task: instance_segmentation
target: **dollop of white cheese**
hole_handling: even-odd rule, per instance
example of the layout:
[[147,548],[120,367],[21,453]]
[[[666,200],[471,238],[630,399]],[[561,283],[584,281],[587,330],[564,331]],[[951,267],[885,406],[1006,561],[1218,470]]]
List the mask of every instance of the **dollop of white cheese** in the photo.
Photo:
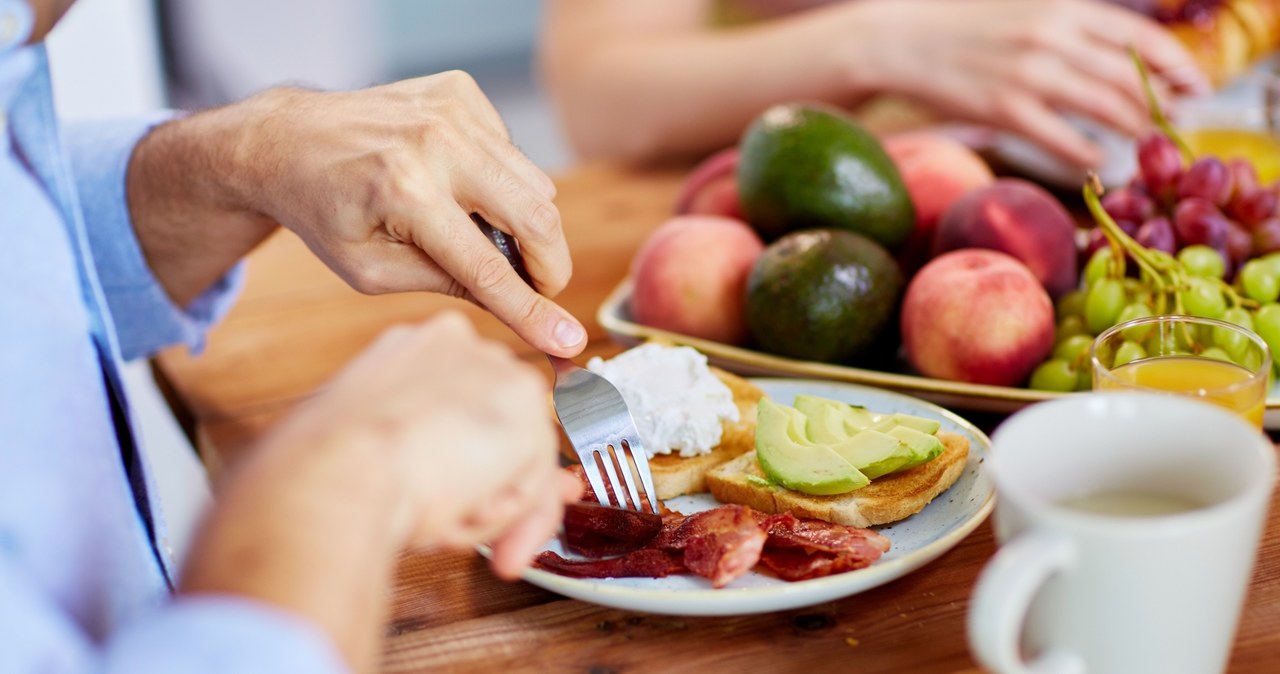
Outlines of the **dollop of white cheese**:
[[709,370],[706,357],[692,348],[645,344],[626,351],[607,361],[597,357],[590,359],[586,368],[604,377],[617,387],[628,405],[648,456],[677,453],[684,458],[708,453],[721,442],[724,420],[735,422],[739,420],[739,412],[729,388]]

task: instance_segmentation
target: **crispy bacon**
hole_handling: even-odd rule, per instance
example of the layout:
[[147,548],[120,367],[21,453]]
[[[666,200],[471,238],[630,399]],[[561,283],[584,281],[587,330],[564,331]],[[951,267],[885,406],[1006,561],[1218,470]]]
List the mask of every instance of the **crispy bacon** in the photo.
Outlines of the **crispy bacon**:
[[762,564],[780,578],[791,581],[810,579],[863,568],[878,560],[890,547],[890,540],[875,531],[810,519],[801,519],[789,516],[776,516],[767,521],[769,536],[760,558]]
[[[689,572],[709,578],[715,588],[722,588],[759,564],[780,578],[791,581],[809,579],[864,568],[879,559],[890,548],[890,540],[874,531],[798,517],[790,513],[768,515],[740,505],[726,505],[687,516],[661,507],[662,516],[601,506],[587,488],[581,503],[566,508],[564,543],[568,551],[593,559],[571,560],[549,551],[539,554],[535,566],[564,575],[578,577],[659,577]],[[585,485],[586,481],[580,465],[569,468]]]
[[537,556],[534,561],[535,566],[559,574],[574,577],[604,578],[613,577],[640,577],[659,578],[688,571],[681,560],[682,553],[652,548],[643,548],[621,556],[592,560],[569,560],[552,551],[544,551]]
[[562,537],[566,550],[587,557],[596,558],[622,554],[639,549],[650,543],[662,528],[663,518],[652,513],[608,507],[589,503],[578,503],[566,506],[563,521],[564,528]]
[[749,571],[757,563],[768,536],[750,508],[737,505],[728,505],[689,516],[680,526],[675,538],[684,548],[684,566],[694,573],[710,579],[714,588],[720,588]]

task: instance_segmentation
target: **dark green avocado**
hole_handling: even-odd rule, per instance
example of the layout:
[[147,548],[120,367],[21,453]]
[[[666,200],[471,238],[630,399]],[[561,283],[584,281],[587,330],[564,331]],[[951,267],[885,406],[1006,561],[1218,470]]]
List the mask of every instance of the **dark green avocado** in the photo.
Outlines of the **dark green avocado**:
[[848,362],[872,344],[893,317],[905,282],[897,263],[881,246],[866,237],[843,230],[821,229],[790,233],[769,245],[749,273],[746,290],[746,318],[751,334],[759,346],[768,352],[799,359],[833,363]]
[[899,172],[879,141],[842,111],[819,104],[784,104],[769,108],[750,125],[741,140],[737,175],[743,214],[767,243],[791,231],[813,228],[843,229],[867,236],[892,251],[904,243],[914,227],[914,209]]

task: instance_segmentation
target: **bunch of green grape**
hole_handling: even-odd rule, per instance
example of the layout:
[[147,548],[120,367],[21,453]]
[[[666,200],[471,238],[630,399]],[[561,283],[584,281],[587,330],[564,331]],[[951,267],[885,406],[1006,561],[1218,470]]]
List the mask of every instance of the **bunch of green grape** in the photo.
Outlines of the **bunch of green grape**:
[[[1232,286],[1225,283],[1226,261],[1212,246],[1194,245],[1183,248],[1175,258],[1158,250],[1142,249],[1143,263],[1138,279],[1124,274],[1124,266],[1116,263],[1116,247],[1108,246],[1095,251],[1084,268],[1081,288],[1065,295],[1058,301],[1055,343],[1051,356],[1032,373],[1029,386],[1034,389],[1063,392],[1091,389],[1090,346],[1097,335],[1113,325],[1144,317],[1162,314],[1186,314],[1228,321],[1259,334],[1274,354],[1280,351],[1280,252],[1249,260],[1241,269]],[[1217,329],[1193,339],[1194,343],[1173,345],[1175,349],[1188,350],[1203,356],[1242,363],[1249,352],[1246,339],[1240,333]],[[1150,340],[1175,338],[1146,331],[1129,335],[1115,355],[1116,366],[1144,358],[1151,352],[1169,353],[1170,345],[1155,345]]]

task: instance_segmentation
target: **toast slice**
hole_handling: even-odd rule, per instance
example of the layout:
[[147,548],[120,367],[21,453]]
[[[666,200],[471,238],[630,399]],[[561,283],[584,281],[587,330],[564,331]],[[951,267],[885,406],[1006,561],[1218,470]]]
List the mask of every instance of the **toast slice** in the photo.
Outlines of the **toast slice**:
[[677,454],[659,454],[650,459],[649,464],[658,498],[663,500],[682,495],[707,491],[706,475],[711,469],[745,453],[753,451],[755,447],[756,414],[760,399],[764,397],[764,392],[747,380],[715,367],[710,367],[710,371],[730,389],[739,412],[739,422],[724,422],[721,442],[710,453],[693,457],[682,457]]
[[711,469],[706,478],[707,487],[719,502],[745,505],[766,513],[790,512],[797,516],[808,517],[856,527],[866,527],[894,522],[917,513],[958,479],[965,467],[969,451],[969,439],[957,434],[941,431],[937,434],[944,446],[944,452],[930,461],[910,469],[875,479],[867,486],[849,493],[827,496],[817,496],[791,490],[769,482],[760,468],[754,450]]
[[[754,449],[755,444],[756,413],[760,399],[764,397],[764,392],[747,380],[715,367],[709,367],[710,371],[730,389],[739,412],[739,422],[723,422],[722,440],[710,453],[693,457],[682,457],[677,454],[659,454],[648,460],[658,499],[663,500],[683,495],[707,491],[706,475],[712,468]],[[576,461],[577,457],[571,446],[563,446],[566,456]]]

